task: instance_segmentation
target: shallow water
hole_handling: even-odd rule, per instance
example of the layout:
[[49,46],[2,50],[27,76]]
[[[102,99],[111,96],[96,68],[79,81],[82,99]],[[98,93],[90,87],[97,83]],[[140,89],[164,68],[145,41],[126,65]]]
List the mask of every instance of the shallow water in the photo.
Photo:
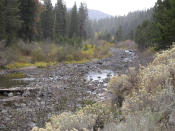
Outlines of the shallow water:
[[18,79],[12,79],[15,81],[34,81],[36,79],[34,78],[22,78]]
[[16,76],[16,73],[15,75],[13,74],[9,74],[1,76],[0,77],[0,89],[14,88],[17,87],[26,86],[30,81],[34,81],[36,79],[34,78],[30,78],[24,75],[23,75],[19,77],[18,72]]
[[22,86],[23,86],[27,84],[23,81],[17,81],[12,79],[5,76],[0,76],[0,88],[2,89],[6,88],[10,88]]
[[114,72],[110,70],[101,70],[103,71],[95,72],[89,72],[86,78],[87,78],[88,81],[96,81],[103,82],[106,78],[110,78],[110,77],[114,76]]

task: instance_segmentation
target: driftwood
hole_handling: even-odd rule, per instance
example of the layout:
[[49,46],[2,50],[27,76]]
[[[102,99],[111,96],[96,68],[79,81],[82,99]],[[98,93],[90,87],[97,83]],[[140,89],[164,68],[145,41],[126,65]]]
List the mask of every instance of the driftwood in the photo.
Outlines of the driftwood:
[[0,99],[0,102],[11,102],[23,100],[26,98],[19,96],[15,96],[11,97],[2,99]]
[[16,88],[2,89],[0,89],[0,95],[8,94],[11,93],[15,94],[19,93],[22,94],[27,91],[34,91],[40,89],[38,88],[22,88],[18,87]]

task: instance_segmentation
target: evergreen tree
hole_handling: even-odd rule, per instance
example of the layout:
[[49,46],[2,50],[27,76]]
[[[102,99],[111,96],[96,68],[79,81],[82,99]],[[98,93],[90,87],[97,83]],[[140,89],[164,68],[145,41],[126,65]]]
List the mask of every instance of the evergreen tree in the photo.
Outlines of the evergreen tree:
[[134,32],[135,31],[131,30],[128,35],[128,38],[126,39],[134,40]]
[[116,31],[115,40],[118,42],[122,40],[123,39],[122,30],[122,26],[120,25],[118,30]]
[[4,30],[7,42],[7,46],[11,41],[12,40],[16,37],[18,32],[20,28],[21,22],[19,17],[19,13],[18,2],[17,0],[5,0],[4,3],[5,1],[4,6]]
[[63,37],[66,35],[66,12],[67,10],[65,5],[64,5],[62,0],[57,0],[57,3],[55,9],[55,17],[54,24],[55,32],[54,30],[55,36],[56,38]]
[[[41,24],[42,20],[41,19],[42,13],[44,10],[44,5],[43,4],[39,2],[38,5],[37,9],[38,7],[38,9],[36,17],[35,26],[36,24],[35,28],[35,32],[34,37],[35,40],[39,40],[38,41],[43,39],[43,36],[42,23]],[[48,0],[44,0],[46,1]]]
[[20,36],[26,41],[30,41],[30,43],[33,39],[34,40],[35,33],[37,32],[36,27],[37,20],[38,6],[38,0],[19,0],[20,6],[19,5],[20,11],[20,17],[22,21],[23,21],[21,30],[20,31]]
[[79,26],[78,19],[78,15],[76,3],[75,3],[71,11],[71,18],[70,22],[71,20],[70,24],[69,33],[69,37],[78,36],[79,31],[78,24]]
[[0,3],[0,39],[1,41],[4,37],[4,4],[5,6],[4,0],[1,0]]
[[52,5],[51,0],[48,0],[44,1],[44,10],[41,15],[41,23],[43,38],[46,39],[50,39],[50,41],[53,37],[53,24],[54,20],[53,13],[53,9]]
[[79,34],[81,38],[86,38],[87,34],[85,27],[86,27],[88,16],[88,12],[87,8],[85,4],[81,3],[79,10]]
[[69,11],[67,11],[66,16],[66,36],[69,37],[69,32],[71,20],[71,12]]
[[153,21],[144,21],[142,25],[137,28],[135,36],[135,40],[138,45],[139,48],[142,49],[150,47],[156,47],[156,43],[155,39],[158,33],[158,30]]
[[92,21],[88,19],[87,22],[87,24],[85,26],[86,34],[86,38],[92,38],[93,40],[94,35],[93,35],[92,22]]
[[159,32],[159,33],[157,37],[155,38],[157,38],[158,48],[162,49],[167,47],[171,46],[172,42],[174,42],[175,40],[174,33],[175,35],[175,0],[158,0],[155,6],[155,11],[154,18],[157,28],[158,26]]

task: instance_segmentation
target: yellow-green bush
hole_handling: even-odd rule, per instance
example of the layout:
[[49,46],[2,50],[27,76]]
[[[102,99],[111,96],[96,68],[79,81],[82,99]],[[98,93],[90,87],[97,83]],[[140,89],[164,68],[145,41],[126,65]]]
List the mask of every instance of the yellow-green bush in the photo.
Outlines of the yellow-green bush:
[[83,47],[81,52],[84,58],[85,57],[86,59],[90,59],[94,58],[94,54],[96,49],[96,46],[95,45],[85,44],[87,45],[83,45],[85,46]]
[[15,62],[16,63],[12,63],[5,66],[6,69],[18,69],[26,67],[34,66],[40,68],[45,68],[51,66],[53,66],[57,64],[57,62],[41,62],[29,63]]
[[137,71],[136,73],[135,68],[129,68],[129,72],[126,76],[126,74],[123,74],[119,76],[115,76],[112,78],[111,79],[109,83],[108,82],[108,87],[114,95],[119,96],[125,96],[134,88],[136,88],[137,80]]
[[95,126],[97,118],[100,116],[100,117],[104,122],[104,124],[106,124],[113,120],[113,116],[111,111],[106,104],[98,103],[99,104],[89,105],[75,113],[65,112],[57,116],[55,116],[51,117],[51,119],[49,123],[46,123],[46,125],[45,129],[40,129],[36,127],[32,129],[34,130],[31,131],[38,131],[42,130],[49,131],[67,131],[65,130],[71,131],[84,130],[82,129],[86,130],[86,128],[89,129],[93,129],[93,126]]
[[25,67],[33,66],[33,64],[29,63],[15,62],[10,64],[9,64],[4,67],[7,69],[17,69]]
[[16,73],[11,73],[6,75],[7,78],[12,79],[18,79],[26,77],[27,76],[22,73],[18,72]]

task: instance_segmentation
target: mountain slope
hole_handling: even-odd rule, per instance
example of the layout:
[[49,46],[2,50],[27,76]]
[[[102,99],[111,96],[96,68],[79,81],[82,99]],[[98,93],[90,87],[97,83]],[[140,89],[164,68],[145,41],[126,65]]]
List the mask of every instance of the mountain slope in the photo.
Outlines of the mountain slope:
[[108,18],[113,17],[111,15],[101,12],[101,11],[89,9],[88,12],[90,21],[91,20],[98,20],[106,18]]

